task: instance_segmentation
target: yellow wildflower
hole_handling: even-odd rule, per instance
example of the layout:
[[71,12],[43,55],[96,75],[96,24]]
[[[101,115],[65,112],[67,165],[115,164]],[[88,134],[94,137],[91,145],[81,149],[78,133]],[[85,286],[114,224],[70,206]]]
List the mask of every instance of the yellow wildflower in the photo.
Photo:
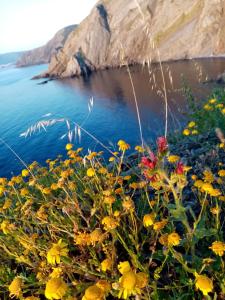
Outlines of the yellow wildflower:
[[94,231],[90,233],[90,241],[92,245],[95,245],[97,243],[101,243],[103,241],[104,237],[103,233],[102,233],[101,229],[95,229]]
[[0,178],[0,184],[2,185],[6,185],[7,181],[7,179],[5,178]]
[[89,287],[88,287],[85,292],[84,297],[83,295],[82,300],[103,300],[104,294],[103,290],[99,287],[97,285],[93,285]]
[[112,190],[104,190],[103,193],[104,196],[110,196],[112,194]]
[[11,179],[13,183],[14,183],[18,184],[22,182],[22,177],[18,176],[14,177],[11,178],[13,179]]
[[218,207],[212,207],[210,210],[212,214],[217,215],[220,213],[220,208]]
[[109,205],[113,204],[116,200],[117,199],[113,196],[111,195],[109,196],[105,196],[103,201],[104,201],[105,204],[109,204]]
[[148,227],[153,225],[155,220],[155,214],[153,213],[149,214],[144,215],[143,219],[143,223],[144,227]]
[[177,163],[175,162],[179,161],[180,157],[176,155],[171,155],[167,157],[167,160],[171,163]]
[[48,214],[47,214],[44,206],[41,206],[37,212],[36,214],[37,218],[42,219],[40,220],[46,221],[48,217]]
[[171,246],[176,246],[180,244],[180,242],[181,238],[180,238],[179,234],[178,234],[175,232],[174,232],[168,235],[168,245]]
[[92,244],[91,243],[91,241],[90,234],[84,232],[83,234],[83,232],[79,232],[75,237],[75,241],[76,245],[84,246]]
[[60,278],[52,278],[47,282],[45,292],[45,296],[46,298],[51,300],[56,299],[62,299],[66,293],[68,288],[67,284]]
[[87,154],[87,159],[90,160],[91,160],[95,157],[97,156],[97,152],[91,152],[88,156]]
[[106,231],[115,229],[118,225],[118,224],[117,220],[112,217],[108,216],[107,216],[103,218],[102,223],[104,226],[104,228]]
[[119,188],[115,189],[115,194],[118,194],[116,195],[123,193],[123,189],[122,188]]
[[89,168],[87,171],[87,176],[89,177],[93,177],[95,174],[95,170],[93,168]]
[[214,180],[214,176],[212,172],[208,170],[205,170],[203,173],[204,177],[205,178],[203,178],[205,182],[212,183]]
[[103,272],[105,272],[111,270],[112,266],[112,260],[107,258],[108,259],[103,260],[101,263],[101,268]]
[[120,279],[119,280],[120,288],[118,296],[118,298],[128,299],[131,295],[135,295],[140,294],[140,289],[136,287],[137,281],[136,275],[133,271],[129,271],[129,272],[124,273]]
[[167,246],[168,244],[168,234],[164,234],[160,236],[159,240],[160,244],[164,245],[162,246]]
[[117,211],[114,211],[113,215],[115,216],[113,217],[117,217],[116,218],[120,216],[120,211],[116,210]]
[[223,108],[225,106],[221,103],[220,103],[216,105],[216,108]]
[[217,100],[214,98],[212,99],[211,100],[210,98],[209,103],[212,104],[216,103]]
[[51,279],[52,278],[60,278],[63,273],[63,272],[62,268],[58,267],[54,268],[53,269],[53,270],[51,274],[49,275]]
[[188,127],[191,128],[195,127],[196,125],[197,124],[193,121],[191,121],[190,123],[189,121]]
[[120,262],[118,265],[118,269],[121,274],[125,274],[125,273],[130,271],[131,269],[130,263],[127,261],[123,261],[125,262]]
[[53,183],[52,185],[51,183],[51,190],[57,190],[59,188],[57,183]]
[[198,130],[194,129],[196,130],[192,130],[191,134],[192,132],[192,135],[197,135],[199,133]]
[[218,171],[218,175],[221,177],[225,177],[225,169],[220,170]]
[[50,194],[51,192],[51,188],[47,187],[46,187],[42,189],[42,193],[46,195]]
[[48,251],[47,255],[47,259],[48,263],[55,265],[56,263],[60,263],[61,257],[67,257],[68,253],[69,249],[68,251],[67,245],[63,242],[62,243],[62,239],[60,239],[57,243],[53,244],[52,248]]
[[38,297],[32,296],[28,296],[30,297],[27,297],[23,300],[40,300],[40,298]]
[[204,183],[201,187],[201,188],[204,192],[211,193],[209,192],[213,191],[213,186],[209,183]]
[[194,184],[195,187],[200,188],[201,188],[204,183],[202,180],[196,180]]
[[225,108],[221,110],[222,114],[225,115]]
[[191,177],[193,181],[196,181],[197,180],[197,176],[196,175],[192,175]]
[[220,241],[216,241],[214,242],[213,242],[212,246],[209,247],[215,254],[219,256],[223,256],[225,251],[225,243],[224,243]]
[[136,274],[136,287],[139,288],[143,288],[147,286],[148,282],[148,276],[147,274],[143,272],[140,272]]
[[167,220],[164,220],[154,223],[153,228],[154,230],[159,231],[163,229],[168,222]]
[[23,282],[21,278],[19,277],[15,277],[11,283],[10,284],[8,288],[10,293],[10,297],[16,297],[18,298],[22,296],[22,290]]
[[29,194],[29,193],[28,189],[24,188],[23,187],[20,191],[21,196],[25,196]]
[[207,111],[212,111],[213,109],[213,107],[208,104],[206,104],[206,106],[205,104],[203,108]]
[[5,210],[11,207],[12,203],[12,200],[8,198],[5,200],[3,207],[1,208],[4,210]]
[[119,146],[119,150],[124,152],[130,148],[130,145],[125,142],[126,141],[120,140],[119,139],[118,146]]
[[5,220],[1,223],[0,228],[3,232],[5,234],[9,234],[11,230],[11,228],[12,230],[14,226],[11,224],[10,223],[8,220]]
[[5,187],[1,186],[0,187],[0,196],[2,196],[5,191]]
[[193,168],[190,166],[184,166],[183,168],[185,172],[187,172],[191,170]]
[[124,209],[124,210],[128,211],[132,211],[136,208],[135,207],[133,200],[128,196],[126,196],[122,203],[122,205]]
[[183,135],[187,136],[190,135],[190,130],[188,129],[184,129],[183,131]]
[[104,293],[105,294],[106,294],[111,290],[111,286],[110,283],[109,283],[105,280],[99,280],[96,284],[96,286],[100,288]]
[[73,148],[73,144],[69,143],[66,145],[66,150],[68,151],[72,149]]
[[29,175],[29,171],[26,169],[22,170],[22,173],[21,173],[23,177],[27,177]]
[[100,168],[99,168],[98,172],[101,174],[105,175],[106,173],[107,175],[107,169],[103,167],[102,167]]
[[129,184],[129,187],[133,189],[137,189],[139,186],[137,182],[133,182]]
[[209,192],[210,196],[215,197],[217,197],[221,195],[221,191],[218,189],[214,189]]
[[200,290],[203,294],[204,296],[208,295],[208,293],[212,292],[213,288],[213,283],[211,279],[204,275],[198,275],[197,273],[196,277],[196,281],[195,284],[196,288]]
[[143,153],[145,151],[144,148],[138,145],[139,146],[134,147],[136,148],[134,149],[140,153]]

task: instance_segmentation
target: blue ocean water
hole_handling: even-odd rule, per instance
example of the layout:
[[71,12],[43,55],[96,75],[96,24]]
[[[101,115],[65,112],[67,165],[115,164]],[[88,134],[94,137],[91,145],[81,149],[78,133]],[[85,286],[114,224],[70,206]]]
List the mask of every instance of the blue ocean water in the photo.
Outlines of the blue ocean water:
[[[65,145],[68,141],[67,137],[60,139],[68,130],[65,122],[58,123],[53,126],[26,138],[19,136],[33,124],[41,120],[65,118],[80,124],[103,143],[113,149],[119,139],[125,139],[133,147],[140,143],[140,138],[134,98],[129,78],[126,69],[109,70],[97,72],[88,78],[79,78],[51,81],[46,84],[38,85],[42,80],[35,81],[30,79],[35,75],[40,73],[46,69],[46,65],[23,68],[16,68],[12,67],[0,69],[0,137],[28,164],[35,160],[42,164],[49,158],[53,158],[60,154],[65,155]],[[193,68],[197,64],[203,67],[203,76],[213,76],[225,70],[225,59],[210,59],[200,61],[172,63],[164,65],[169,102],[169,129],[178,129],[185,120],[183,114],[187,104],[182,96],[180,89],[181,85],[181,75],[182,71],[194,90],[197,90],[200,97],[204,96],[209,88],[202,84],[198,83],[198,68]],[[161,89],[162,83],[161,74],[157,65],[154,66],[155,79],[150,79],[149,70],[138,67],[132,67],[131,71],[140,111],[144,138],[149,143],[164,133],[165,119],[165,107]],[[0,142],[0,176],[9,176],[19,173],[24,167],[18,159],[4,144]],[[100,145],[82,132],[81,141],[75,140],[75,147],[84,146],[84,151],[102,149]],[[90,99],[93,98],[93,108],[89,115]],[[170,79],[172,73],[173,83]]]

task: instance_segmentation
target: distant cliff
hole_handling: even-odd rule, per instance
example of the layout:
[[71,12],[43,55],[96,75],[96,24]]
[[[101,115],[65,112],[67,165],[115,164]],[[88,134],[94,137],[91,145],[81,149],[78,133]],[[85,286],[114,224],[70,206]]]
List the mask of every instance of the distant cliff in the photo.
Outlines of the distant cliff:
[[57,53],[64,45],[66,40],[71,32],[76,29],[76,25],[71,25],[69,26],[64,28],[57,32],[53,38],[45,45],[41,47],[28,51],[24,52],[24,54],[19,58],[17,62],[17,66],[20,67],[45,63],[49,63],[50,61],[51,56]]
[[162,61],[198,57],[217,56],[225,54],[225,0],[190,0],[186,1],[182,0],[100,0],[93,9],[88,17],[81,23],[77,29],[72,32],[66,41],[64,47],[52,56],[48,70],[43,76],[58,77],[67,77],[80,75],[89,73],[94,70],[103,68],[120,66],[125,63],[140,63],[152,61],[158,61],[160,57]]

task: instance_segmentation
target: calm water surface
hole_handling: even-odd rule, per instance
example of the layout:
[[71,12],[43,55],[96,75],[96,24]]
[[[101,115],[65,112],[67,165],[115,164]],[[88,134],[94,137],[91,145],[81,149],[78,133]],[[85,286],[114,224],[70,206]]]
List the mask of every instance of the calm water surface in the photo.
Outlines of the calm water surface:
[[[98,72],[86,79],[68,79],[60,81],[52,81],[44,85],[38,85],[38,81],[29,80],[30,78],[46,69],[46,65],[17,69],[12,67],[0,69],[0,135],[27,164],[35,160],[43,164],[46,159],[55,157],[59,154],[65,155],[64,147],[67,142],[66,138],[61,141],[60,137],[67,132],[66,124],[60,123],[50,128],[45,132],[38,133],[26,139],[18,136],[33,124],[42,119],[66,117],[80,124],[84,122],[83,127],[94,135],[105,144],[113,149],[119,139],[123,138],[133,146],[140,143],[139,131],[131,85],[126,69],[107,70]],[[207,78],[215,77],[225,70],[225,59],[204,59],[202,60],[186,61],[163,64],[163,68],[167,87],[169,103],[169,130],[179,129],[185,121],[183,112],[187,111],[187,106],[180,89],[182,85],[182,74],[192,88],[195,94],[201,99],[208,93],[212,86],[199,83]],[[151,69],[139,67],[132,67],[131,72],[139,105],[145,141],[150,142],[163,133],[165,124],[165,112],[161,89],[162,85],[162,76],[158,65],[153,65]],[[0,176],[8,176],[18,173],[23,167],[16,157],[2,144],[0,144]],[[103,149],[94,141],[82,133],[81,144],[77,141],[77,146],[84,146],[85,152],[89,149]],[[92,96],[94,100],[94,106],[88,119],[88,103]],[[51,112],[51,117],[42,117]]]

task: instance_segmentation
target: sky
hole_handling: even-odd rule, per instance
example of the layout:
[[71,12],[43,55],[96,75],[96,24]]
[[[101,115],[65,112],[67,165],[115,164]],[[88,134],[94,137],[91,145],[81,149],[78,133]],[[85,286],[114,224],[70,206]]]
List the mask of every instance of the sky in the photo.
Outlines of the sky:
[[89,13],[98,0],[0,0],[0,53],[29,50],[43,45],[52,38],[57,31],[66,26],[80,23]]

